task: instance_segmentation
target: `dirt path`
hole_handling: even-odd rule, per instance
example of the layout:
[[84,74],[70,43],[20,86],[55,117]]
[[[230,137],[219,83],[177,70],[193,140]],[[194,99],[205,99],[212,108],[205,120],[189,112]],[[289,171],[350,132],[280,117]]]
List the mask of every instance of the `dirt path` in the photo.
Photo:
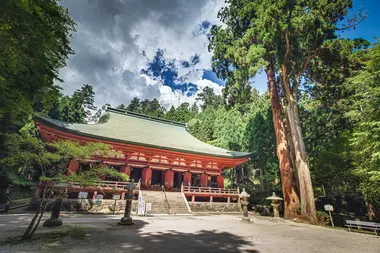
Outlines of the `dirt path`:
[[[315,252],[340,252],[344,253],[355,252],[380,252],[380,236],[352,233],[345,231],[281,221],[274,221],[262,218],[253,218],[254,222],[249,224],[241,222],[239,217],[223,215],[211,216],[170,216],[148,217],[135,217],[135,225],[126,227],[116,225],[121,216],[91,216],[65,215],[63,227],[51,229],[43,228],[39,231],[38,240],[25,243],[0,245],[0,252],[63,252],[67,253],[76,252],[152,252],[156,253],[163,252],[167,253],[174,252],[182,253],[193,252],[203,253],[210,252],[290,252],[294,253]],[[7,237],[21,234],[31,215],[0,215],[0,241],[4,241]]]

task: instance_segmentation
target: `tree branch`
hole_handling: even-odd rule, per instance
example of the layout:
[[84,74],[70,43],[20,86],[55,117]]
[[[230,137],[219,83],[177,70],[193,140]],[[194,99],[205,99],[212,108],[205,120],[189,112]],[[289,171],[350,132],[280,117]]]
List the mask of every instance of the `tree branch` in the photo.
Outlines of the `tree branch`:
[[301,69],[297,75],[295,77],[295,82],[293,86],[292,87],[292,93],[295,97],[298,91],[300,80],[300,76],[301,78],[302,73],[304,73],[311,61],[317,53],[318,49],[315,49],[313,53],[308,56]]
[[[367,18],[367,14],[363,15],[362,15],[360,20],[357,22],[355,21],[355,22],[344,27],[337,27],[336,30],[339,31],[344,31],[349,29],[354,28],[361,23]],[[356,20],[356,14],[355,16],[352,20]]]

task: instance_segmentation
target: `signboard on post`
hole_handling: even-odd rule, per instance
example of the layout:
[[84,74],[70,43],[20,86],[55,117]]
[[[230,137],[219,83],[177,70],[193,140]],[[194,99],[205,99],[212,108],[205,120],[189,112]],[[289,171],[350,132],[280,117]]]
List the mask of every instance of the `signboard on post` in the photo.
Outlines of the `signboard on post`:
[[100,194],[96,196],[95,205],[96,205],[100,206],[102,203],[103,197],[104,196]]
[[120,198],[120,194],[114,194],[112,198],[114,200],[120,200],[121,196]]
[[325,211],[334,211],[334,209],[332,205],[325,205],[324,207]]
[[78,197],[78,199],[87,199],[88,196],[88,192],[79,192]]
[[146,203],[146,209],[145,210],[147,214],[150,210],[151,212],[152,207],[152,203]]
[[329,213],[331,223],[334,228],[334,225],[332,217],[331,212],[335,210],[334,209],[332,205],[325,205],[324,207],[325,211],[328,211]]
[[116,208],[116,204],[117,200],[121,199],[120,198],[120,194],[114,194],[112,198],[114,200],[113,213],[114,214],[115,214]]
[[138,204],[138,215],[145,215],[145,201],[143,197],[141,197]]

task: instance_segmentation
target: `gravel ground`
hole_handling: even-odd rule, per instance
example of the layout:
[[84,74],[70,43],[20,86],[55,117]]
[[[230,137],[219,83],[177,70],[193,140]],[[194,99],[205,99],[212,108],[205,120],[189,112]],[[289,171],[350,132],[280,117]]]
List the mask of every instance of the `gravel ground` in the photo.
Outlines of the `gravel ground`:
[[333,229],[261,217],[252,217],[253,223],[243,223],[239,217],[231,215],[197,216],[171,216],[135,217],[135,226],[121,226],[116,224],[121,216],[83,215],[62,215],[64,226],[57,228],[39,228],[37,235],[38,239],[29,242],[15,243],[15,239],[10,243],[9,237],[20,236],[31,218],[31,214],[9,214],[0,216],[0,242],[0,252],[60,252],[64,253],[79,252],[152,252],[156,253],[163,252],[167,253],[174,252],[182,253],[193,252],[203,253],[214,252],[222,253],[227,252],[289,252],[293,253],[316,252],[340,252],[344,253],[357,252],[380,252],[380,236],[354,233],[343,230]]

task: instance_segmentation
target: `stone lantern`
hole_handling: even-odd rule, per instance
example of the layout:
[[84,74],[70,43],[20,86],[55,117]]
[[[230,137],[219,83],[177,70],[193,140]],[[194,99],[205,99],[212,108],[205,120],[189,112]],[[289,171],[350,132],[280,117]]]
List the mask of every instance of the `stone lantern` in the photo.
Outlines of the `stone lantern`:
[[132,203],[134,192],[134,191],[136,187],[134,183],[134,182],[133,178],[130,183],[126,186],[127,192],[126,205],[124,215],[118,224],[123,225],[133,225],[134,223],[131,216],[130,217],[132,207]]
[[276,196],[275,192],[273,192],[272,196],[271,196],[265,199],[270,200],[272,201],[273,211],[274,218],[278,218],[280,217],[279,214],[279,201],[282,200],[283,200],[283,198]]
[[251,196],[245,191],[244,187],[243,190],[240,194],[239,196],[241,205],[242,205],[243,209],[243,216],[242,220],[246,222],[250,222],[250,218],[248,216],[248,207],[247,209],[248,203],[249,205],[248,198]]
[[67,189],[72,187],[72,185],[65,183],[59,183],[54,186],[54,191],[57,196],[52,205],[51,215],[50,218],[43,223],[43,226],[47,227],[51,227],[60,226],[63,224],[62,220],[58,217],[60,217],[60,213],[63,200],[63,198],[67,198],[68,197],[67,193]]

